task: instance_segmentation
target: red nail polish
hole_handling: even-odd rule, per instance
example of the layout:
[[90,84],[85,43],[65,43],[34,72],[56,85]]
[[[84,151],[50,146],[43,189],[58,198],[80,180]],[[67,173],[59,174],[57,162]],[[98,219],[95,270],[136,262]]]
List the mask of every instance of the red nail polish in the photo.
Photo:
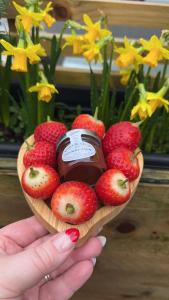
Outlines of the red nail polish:
[[74,243],[78,241],[80,234],[79,230],[76,228],[70,228],[68,229],[64,232],[68,235],[72,242],[74,242]]

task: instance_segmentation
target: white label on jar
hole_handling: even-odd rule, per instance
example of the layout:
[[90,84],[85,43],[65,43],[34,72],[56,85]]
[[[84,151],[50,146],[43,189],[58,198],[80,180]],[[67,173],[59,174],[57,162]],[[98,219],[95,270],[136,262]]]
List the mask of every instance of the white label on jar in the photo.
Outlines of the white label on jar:
[[70,143],[64,150],[62,156],[62,160],[66,162],[71,161],[82,159],[84,159],[95,155],[96,151],[94,147],[89,143],[82,140],[81,135],[78,130],[74,130],[74,132],[69,134],[70,142]]

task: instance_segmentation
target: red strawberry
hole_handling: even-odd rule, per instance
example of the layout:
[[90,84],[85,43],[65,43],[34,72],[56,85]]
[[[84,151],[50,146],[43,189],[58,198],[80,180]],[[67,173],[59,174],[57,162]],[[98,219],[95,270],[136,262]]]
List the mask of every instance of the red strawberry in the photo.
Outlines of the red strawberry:
[[63,123],[59,122],[51,121],[47,121],[37,126],[34,132],[34,137],[36,142],[43,141],[44,141],[56,144],[57,140],[61,137],[61,135],[65,134],[67,130],[66,126]]
[[139,128],[135,125],[130,122],[126,121],[122,122],[120,122],[111,126],[107,132],[103,140],[103,150],[105,154],[106,155],[116,148],[120,146],[123,146],[133,151],[137,148],[140,142],[141,138],[141,133]]
[[105,133],[105,127],[103,122],[94,118],[93,116],[86,114],[80,114],[80,115],[76,117],[72,125],[72,129],[85,129],[93,131],[98,135],[100,139],[102,139]]
[[36,199],[40,199],[44,200],[52,196],[52,195],[58,186],[60,182],[59,176],[55,170],[49,166],[45,165],[38,165],[36,166],[32,166],[27,168],[24,172],[22,176],[22,186],[25,192],[32,197]]
[[106,159],[108,169],[117,169],[123,172],[126,177],[131,181],[137,178],[139,175],[140,170],[138,160],[134,153],[128,149],[123,147],[119,147],[109,153]]
[[59,220],[73,224],[79,224],[84,222],[91,218],[95,212],[98,206],[97,199],[96,195],[93,189],[83,182],[70,181],[62,184],[58,187],[52,197],[51,206],[52,210],[55,215]]
[[55,166],[56,162],[56,152],[54,144],[52,144],[45,142],[36,142],[31,148],[26,151],[23,158],[23,162],[25,166],[26,167],[30,166],[36,163],[40,163],[46,165]]
[[124,174],[120,171],[115,169],[110,169],[103,173],[97,182],[95,187],[98,198],[106,205],[110,205],[115,206],[120,205],[124,203],[129,200],[131,192],[130,190],[130,186],[128,181]]

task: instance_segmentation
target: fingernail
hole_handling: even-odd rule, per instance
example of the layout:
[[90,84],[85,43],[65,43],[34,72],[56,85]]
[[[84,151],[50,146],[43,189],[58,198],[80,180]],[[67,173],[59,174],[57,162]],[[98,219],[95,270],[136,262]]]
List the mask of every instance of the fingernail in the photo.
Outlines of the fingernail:
[[75,244],[79,238],[80,232],[79,234],[79,230],[75,228],[73,228],[66,230],[65,233],[60,234],[59,238],[58,235],[53,242],[53,243],[55,247],[58,252],[63,252],[68,250],[72,248],[74,248]]
[[96,263],[96,258],[94,256],[91,260],[93,264],[94,267]]
[[105,246],[106,242],[106,237],[104,236],[100,236],[96,237],[98,238],[103,248]]
[[69,228],[71,229],[67,229],[65,233],[67,234],[73,243],[76,243],[78,241],[80,234],[79,230],[76,228]]

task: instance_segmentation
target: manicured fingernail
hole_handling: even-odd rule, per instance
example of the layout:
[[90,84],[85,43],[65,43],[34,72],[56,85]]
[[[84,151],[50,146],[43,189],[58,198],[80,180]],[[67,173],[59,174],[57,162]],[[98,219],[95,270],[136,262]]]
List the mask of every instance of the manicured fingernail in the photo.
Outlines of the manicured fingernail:
[[76,228],[69,228],[71,229],[67,229],[66,232],[66,233],[74,244],[75,243],[78,241],[80,233],[78,229]]
[[79,230],[75,228],[72,228],[67,230],[66,229],[65,233],[60,234],[60,237],[56,236],[56,238],[53,242],[53,243],[55,247],[58,252],[62,252],[72,249],[70,248],[74,248],[75,244],[79,238],[80,232],[79,234]]
[[96,237],[98,238],[103,248],[105,246],[106,242],[106,237],[104,236],[100,236]]
[[94,256],[91,260],[93,264],[94,267],[96,263],[96,258]]

